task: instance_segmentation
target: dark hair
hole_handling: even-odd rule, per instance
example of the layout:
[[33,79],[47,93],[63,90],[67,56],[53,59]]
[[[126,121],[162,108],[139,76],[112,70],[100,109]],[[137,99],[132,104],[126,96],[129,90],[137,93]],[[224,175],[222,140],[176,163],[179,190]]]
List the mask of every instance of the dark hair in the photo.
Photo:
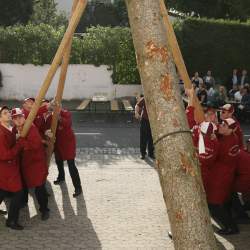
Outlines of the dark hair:
[[10,109],[6,106],[4,106],[0,108],[0,116],[4,110],[8,110]]
[[242,88],[246,90],[249,95],[250,91],[250,90],[248,86],[245,86]]

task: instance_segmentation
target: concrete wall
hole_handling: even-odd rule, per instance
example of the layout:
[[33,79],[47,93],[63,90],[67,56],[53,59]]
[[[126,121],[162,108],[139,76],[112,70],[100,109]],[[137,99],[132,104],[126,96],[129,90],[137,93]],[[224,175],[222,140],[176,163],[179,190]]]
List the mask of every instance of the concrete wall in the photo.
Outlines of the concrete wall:
[[[130,96],[134,96],[136,93],[141,92],[141,85],[113,85],[111,77],[112,71],[107,70],[107,66],[96,67],[92,65],[70,65],[68,71],[64,95],[64,100],[79,99],[91,98],[98,93],[105,93],[110,100],[116,97]],[[36,96],[49,69],[49,65],[39,66],[30,65],[4,64],[0,64],[0,69],[3,76],[3,88],[0,89],[0,99],[6,99],[21,100],[27,97]],[[49,98],[53,98],[55,94],[60,70],[58,70],[46,97]]]

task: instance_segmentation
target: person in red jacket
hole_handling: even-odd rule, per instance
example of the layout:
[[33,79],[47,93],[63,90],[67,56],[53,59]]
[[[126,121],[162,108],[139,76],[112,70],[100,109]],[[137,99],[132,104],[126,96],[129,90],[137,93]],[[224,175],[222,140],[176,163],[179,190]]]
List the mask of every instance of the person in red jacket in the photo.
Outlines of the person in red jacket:
[[[57,129],[56,134],[56,139],[54,147],[54,152],[59,174],[57,178],[54,182],[55,185],[59,185],[65,181],[64,161],[67,161],[68,167],[69,167],[69,171],[75,190],[73,197],[77,197],[82,193],[82,189],[81,182],[78,170],[75,163],[76,151],[76,140],[75,135],[72,128],[72,122],[71,113],[65,109],[57,106],[59,110],[59,117]],[[46,120],[46,126],[48,130],[51,127],[52,117],[52,112]]]
[[[38,111],[35,119],[33,123],[37,127],[42,138],[44,138],[44,119],[45,121],[44,117],[47,112],[48,112],[49,102],[48,100],[44,99],[42,102],[41,106]],[[26,120],[35,102],[35,99],[31,97],[30,98],[26,98],[23,103],[23,108],[22,110]]]
[[250,224],[250,218],[244,209],[239,198],[238,193],[242,193],[244,195],[249,194],[250,190],[250,154],[248,153],[244,144],[243,136],[243,132],[241,128],[240,124],[237,120],[234,115],[234,110],[235,112],[233,105],[229,104],[225,104],[221,109],[221,120],[226,120],[224,119],[232,118],[235,122],[235,127],[233,131],[234,133],[238,138],[240,149],[240,151],[237,164],[236,173],[236,177],[234,187],[234,192],[232,195],[232,204],[234,212],[237,214],[237,222],[240,223],[247,224],[245,223]]
[[235,112],[234,108],[232,104],[225,104],[221,109],[221,113],[220,117],[222,121],[230,118],[234,119],[235,123],[236,123],[235,127],[234,132],[238,137],[239,141],[239,145],[242,150],[244,147],[243,133],[239,122],[238,121],[234,116],[234,112]]
[[219,143],[215,134],[215,133],[217,129],[216,125],[210,122],[202,122],[200,125],[195,127],[192,132],[194,145],[197,149],[199,161],[200,162],[201,172],[203,183],[206,194],[208,194],[209,190],[209,188],[212,176],[211,177],[210,171],[214,164],[215,164],[218,152],[219,147]]
[[234,182],[239,152],[240,147],[239,146],[238,138],[233,132],[237,125],[235,121],[231,118],[225,119],[219,127],[218,136],[219,143],[219,147],[217,159],[215,164],[211,169],[211,182],[209,188],[208,196],[207,197],[211,214],[221,222],[224,228],[218,231],[218,233],[224,235],[237,234],[239,231],[237,226],[232,217],[231,211],[225,208],[225,204],[230,200]]
[[11,200],[8,213],[8,218],[6,222],[6,226],[12,229],[17,230],[22,230],[23,228],[18,222],[19,212],[21,205],[23,195],[22,188],[22,184],[19,165],[19,154],[22,149],[24,144],[22,139],[16,142],[16,138],[12,131],[12,127],[10,126],[11,118],[10,113],[8,107],[4,107],[0,108],[0,204],[10,191],[12,194]]
[[[47,166],[45,149],[42,143],[42,139],[36,126],[32,125],[30,129],[26,138],[26,145],[21,154],[21,172],[24,183],[27,189],[35,188],[35,195],[40,207],[41,217],[42,220],[46,220],[49,218],[48,199],[47,193],[45,188],[45,184],[48,174],[48,166]],[[25,121],[25,117],[23,112],[20,108],[16,108],[11,111],[12,120],[15,126],[13,130],[14,135],[17,131],[20,134],[23,128]]]

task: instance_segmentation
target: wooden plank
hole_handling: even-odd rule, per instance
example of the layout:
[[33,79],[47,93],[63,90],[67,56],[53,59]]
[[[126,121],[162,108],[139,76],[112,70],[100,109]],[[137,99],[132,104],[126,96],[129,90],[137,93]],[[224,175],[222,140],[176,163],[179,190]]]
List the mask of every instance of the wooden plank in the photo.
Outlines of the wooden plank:
[[126,111],[133,111],[134,110],[129,100],[122,100],[122,102]]
[[118,111],[119,109],[118,101],[116,100],[112,100],[111,103],[111,111]]
[[86,109],[86,108],[89,104],[91,100],[87,99],[83,101],[82,102],[77,108],[77,110],[82,110]]

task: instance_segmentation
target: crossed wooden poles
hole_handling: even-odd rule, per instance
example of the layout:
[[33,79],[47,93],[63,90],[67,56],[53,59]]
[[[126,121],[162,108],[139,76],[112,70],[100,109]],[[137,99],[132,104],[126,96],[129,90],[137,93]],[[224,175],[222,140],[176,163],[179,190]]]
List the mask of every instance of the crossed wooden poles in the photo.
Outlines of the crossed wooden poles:
[[[70,58],[72,42],[74,33],[77,26],[83,14],[87,4],[87,0],[73,0],[73,3],[71,17],[66,31],[50,67],[46,77],[41,87],[31,111],[26,121],[23,129],[21,135],[21,136],[25,138],[35,118],[40,107],[41,103],[45,96],[50,86],[54,76],[61,63],[61,69],[59,81],[57,90],[55,98],[55,102],[60,105],[62,100],[66,77]],[[163,20],[165,27],[166,25],[168,39],[172,50],[172,55],[180,76],[184,82],[184,85],[186,89],[192,88],[192,84],[187,71],[179,46],[175,35],[174,30],[169,18],[167,9],[165,5],[164,0],[159,0],[161,8],[161,13]],[[53,113],[52,123],[51,128],[54,138],[51,139],[48,148],[48,163],[49,163],[54,149],[54,145],[55,137],[58,121],[59,113],[59,109],[56,108]],[[195,108],[195,117],[197,122],[204,121],[204,114],[200,104],[199,103],[197,97],[194,102]]]

